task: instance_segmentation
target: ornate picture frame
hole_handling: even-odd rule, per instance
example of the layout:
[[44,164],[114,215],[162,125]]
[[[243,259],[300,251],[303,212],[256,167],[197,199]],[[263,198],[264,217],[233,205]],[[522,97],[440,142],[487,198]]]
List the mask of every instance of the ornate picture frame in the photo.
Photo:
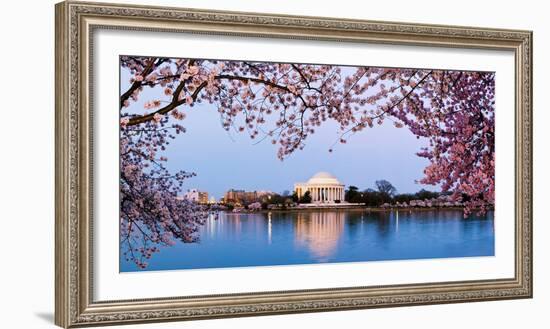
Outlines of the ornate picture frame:
[[[370,21],[233,12],[65,1],[56,5],[56,78],[55,82],[56,162],[55,292],[55,323],[62,327],[186,320],[341,310],[525,298],[531,298],[533,290],[532,209],[532,32],[527,31]],[[186,32],[211,35],[240,36],[383,44],[406,46],[424,46],[469,49],[491,49],[513,51],[515,60],[515,212],[509,216],[514,217],[515,231],[515,270],[513,278],[480,280],[296,290],[288,291],[221,294],[202,296],[180,296],[126,300],[96,301],[93,297],[93,254],[94,200],[93,107],[92,61],[93,33],[98,29],[165,32]]]

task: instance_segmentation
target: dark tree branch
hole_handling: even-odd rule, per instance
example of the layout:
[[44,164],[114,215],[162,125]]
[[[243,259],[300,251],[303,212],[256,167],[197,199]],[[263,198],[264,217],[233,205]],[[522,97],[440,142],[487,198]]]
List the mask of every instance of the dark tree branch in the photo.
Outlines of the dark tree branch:
[[[122,109],[124,106],[124,102],[129,99],[132,94],[139,88],[141,87],[142,83],[143,82],[138,81],[134,81],[128,90],[120,96],[120,108]],[[156,58],[150,58],[148,65],[143,70],[140,75],[145,78],[146,76],[150,74],[155,66],[155,64]]]
[[[177,107],[184,104],[187,101],[184,99],[179,99],[179,95],[182,91],[187,81],[182,81],[178,86],[175,91],[173,95],[172,101],[166,106],[152,113],[146,115],[133,117],[129,119],[127,126],[131,126],[146,122],[152,120],[156,114],[164,115],[168,113]],[[233,80],[248,81],[260,83],[289,92],[291,91],[285,86],[280,85],[269,81],[257,78],[251,77],[244,77],[229,75],[218,75],[213,79],[220,80],[225,79],[229,80]],[[194,102],[202,90],[206,87],[207,83],[208,82],[204,81],[198,86],[191,96]]]

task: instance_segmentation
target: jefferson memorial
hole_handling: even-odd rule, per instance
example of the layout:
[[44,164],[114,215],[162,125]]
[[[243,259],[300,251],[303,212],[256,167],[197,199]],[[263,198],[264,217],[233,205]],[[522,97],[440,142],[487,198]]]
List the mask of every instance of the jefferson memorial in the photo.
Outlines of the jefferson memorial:
[[319,172],[308,180],[307,183],[294,183],[294,190],[299,197],[301,197],[308,191],[309,191],[313,202],[318,203],[335,203],[336,200],[343,202],[344,200],[344,185],[339,182],[337,178],[326,172]]

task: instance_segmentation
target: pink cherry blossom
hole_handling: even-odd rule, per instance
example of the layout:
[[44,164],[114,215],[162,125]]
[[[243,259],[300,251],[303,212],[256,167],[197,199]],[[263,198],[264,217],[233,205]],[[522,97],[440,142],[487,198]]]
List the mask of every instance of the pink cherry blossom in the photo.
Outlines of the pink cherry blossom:
[[160,123],[161,121],[164,117],[163,115],[156,113],[155,113],[153,117],[153,119],[156,123]]

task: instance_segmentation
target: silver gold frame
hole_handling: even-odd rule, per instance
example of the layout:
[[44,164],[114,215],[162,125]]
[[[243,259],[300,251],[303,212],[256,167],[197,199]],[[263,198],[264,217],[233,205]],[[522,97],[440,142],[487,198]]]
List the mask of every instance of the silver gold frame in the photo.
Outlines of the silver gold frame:
[[[183,320],[354,309],[523,298],[531,298],[533,289],[532,265],[532,32],[526,31],[431,25],[233,12],[65,1],[56,5],[56,79],[55,83],[56,129],[56,162],[55,293],[55,324],[64,327]],[[379,43],[398,45],[419,45],[464,48],[509,50],[515,52],[515,215],[515,278],[489,280],[382,286],[217,295],[95,302],[92,295],[92,245],[91,228],[93,224],[92,207],[92,152],[91,61],[92,33],[99,28],[145,31],[185,32],[245,36]]]

